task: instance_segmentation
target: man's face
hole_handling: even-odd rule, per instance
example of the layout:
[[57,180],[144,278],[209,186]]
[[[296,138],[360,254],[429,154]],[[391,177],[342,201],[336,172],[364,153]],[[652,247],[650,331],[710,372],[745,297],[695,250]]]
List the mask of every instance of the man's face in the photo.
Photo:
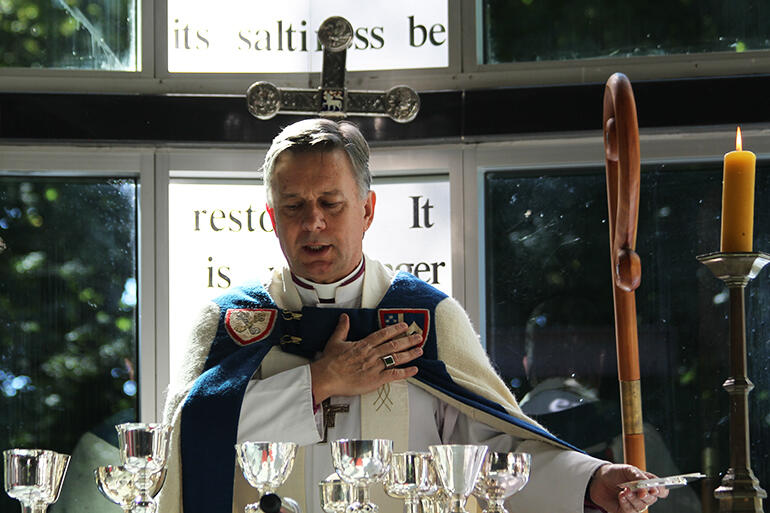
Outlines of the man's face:
[[351,273],[360,262],[362,255],[362,238],[374,218],[375,194],[370,191],[364,199],[360,197],[351,163],[344,150],[336,149],[331,151],[308,151],[295,153],[289,150],[279,154],[273,173],[273,200],[275,212],[276,232],[283,252],[293,272],[299,276],[318,283],[333,283]]

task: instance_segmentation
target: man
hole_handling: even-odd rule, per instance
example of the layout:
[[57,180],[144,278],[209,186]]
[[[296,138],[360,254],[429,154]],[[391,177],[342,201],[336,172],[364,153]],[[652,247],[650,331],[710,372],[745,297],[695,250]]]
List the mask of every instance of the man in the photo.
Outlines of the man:
[[[161,499],[161,512],[205,512],[243,511],[243,505],[256,499],[234,468],[233,443],[249,440],[293,441],[303,446],[290,477],[280,492],[299,501],[305,512],[320,513],[315,485],[333,471],[327,440],[343,438],[393,438],[396,450],[428,450],[429,444],[478,442],[498,451],[518,450],[533,453],[531,482],[510,500],[513,508],[522,512],[576,512],[593,503],[613,513],[640,511],[668,492],[664,488],[634,493],[617,488],[618,483],[649,477],[634,467],[608,464],[572,450],[522,414],[511,394],[494,372],[463,309],[452,299],[409,275],[397,275],[362,254],[362,240],[374,217],[376,197],[370,189],[367,143],[354,125],[313,118],[289,126],[275,138],[263,164],[268,210],[289,268],[277,270],[264,288],[256,282],[236,288],[206,307],[196,326],[180,381],[171,385],[164,419],[175,426],[169,474]],[[383,512],[400,511],[399,503],[378,499]]]

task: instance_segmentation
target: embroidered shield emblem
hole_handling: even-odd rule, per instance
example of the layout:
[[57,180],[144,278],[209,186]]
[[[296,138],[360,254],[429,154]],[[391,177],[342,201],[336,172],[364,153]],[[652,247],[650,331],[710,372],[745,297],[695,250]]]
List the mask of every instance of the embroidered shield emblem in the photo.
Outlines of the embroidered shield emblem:
[[228,309],[225,316],[225,326],[232,339],[240,345],[244,346],[263,339],[270,334],[274,326],[277,313],[277,309]]
[[401,322],[405,322],[408,326],[407,331],[407,335],[418,334],[422,336],[419,346],[423,345],[428,335],[430,319],[430,314],[428,309],[378,309],[380,326],[383,327]]

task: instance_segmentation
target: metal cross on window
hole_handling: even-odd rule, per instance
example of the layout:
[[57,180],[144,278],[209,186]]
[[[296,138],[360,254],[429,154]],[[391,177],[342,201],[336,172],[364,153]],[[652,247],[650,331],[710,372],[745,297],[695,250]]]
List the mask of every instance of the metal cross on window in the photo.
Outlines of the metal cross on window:
[[251,85],[247,91],[247,102],[250,113],[256,117],[265,120],[274,117],[277,113],[306,115],[313,114],[325,117],[345,117],[349,115],[368,116],[387,116],[398,122],[405,123],[413,120],[420,109],[419,95],[410,87],[401,85],[393,87],[387,91],[361,91],[347,90],[345,86],[345,75],[346,51],[353,43],[353,27],[344,17],[335,16],[327,19],[320,26],[318,36],[323,48],[323,64],[320,87],[316,89],[286,88],[282,89],[269,82],[260,81]]

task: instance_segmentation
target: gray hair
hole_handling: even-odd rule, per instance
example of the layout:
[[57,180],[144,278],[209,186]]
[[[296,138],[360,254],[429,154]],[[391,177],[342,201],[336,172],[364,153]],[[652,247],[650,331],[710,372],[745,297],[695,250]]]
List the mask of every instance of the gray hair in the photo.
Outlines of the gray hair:
[[286,127],[274,138],[268,150],[262,167],[267,196],[267,204],[273,207],[273,193],[272,176],[278,158],[284,151],[301,152],[317,151],[322,152],[332,151],[336,149],[343,149],[350,159],[361,199],[365,198],[371,186],[371,174],[369,168],[369,147],[364,137],[356,125],[346,121],[336,122],[328,119],[314,118],[300,121]]

